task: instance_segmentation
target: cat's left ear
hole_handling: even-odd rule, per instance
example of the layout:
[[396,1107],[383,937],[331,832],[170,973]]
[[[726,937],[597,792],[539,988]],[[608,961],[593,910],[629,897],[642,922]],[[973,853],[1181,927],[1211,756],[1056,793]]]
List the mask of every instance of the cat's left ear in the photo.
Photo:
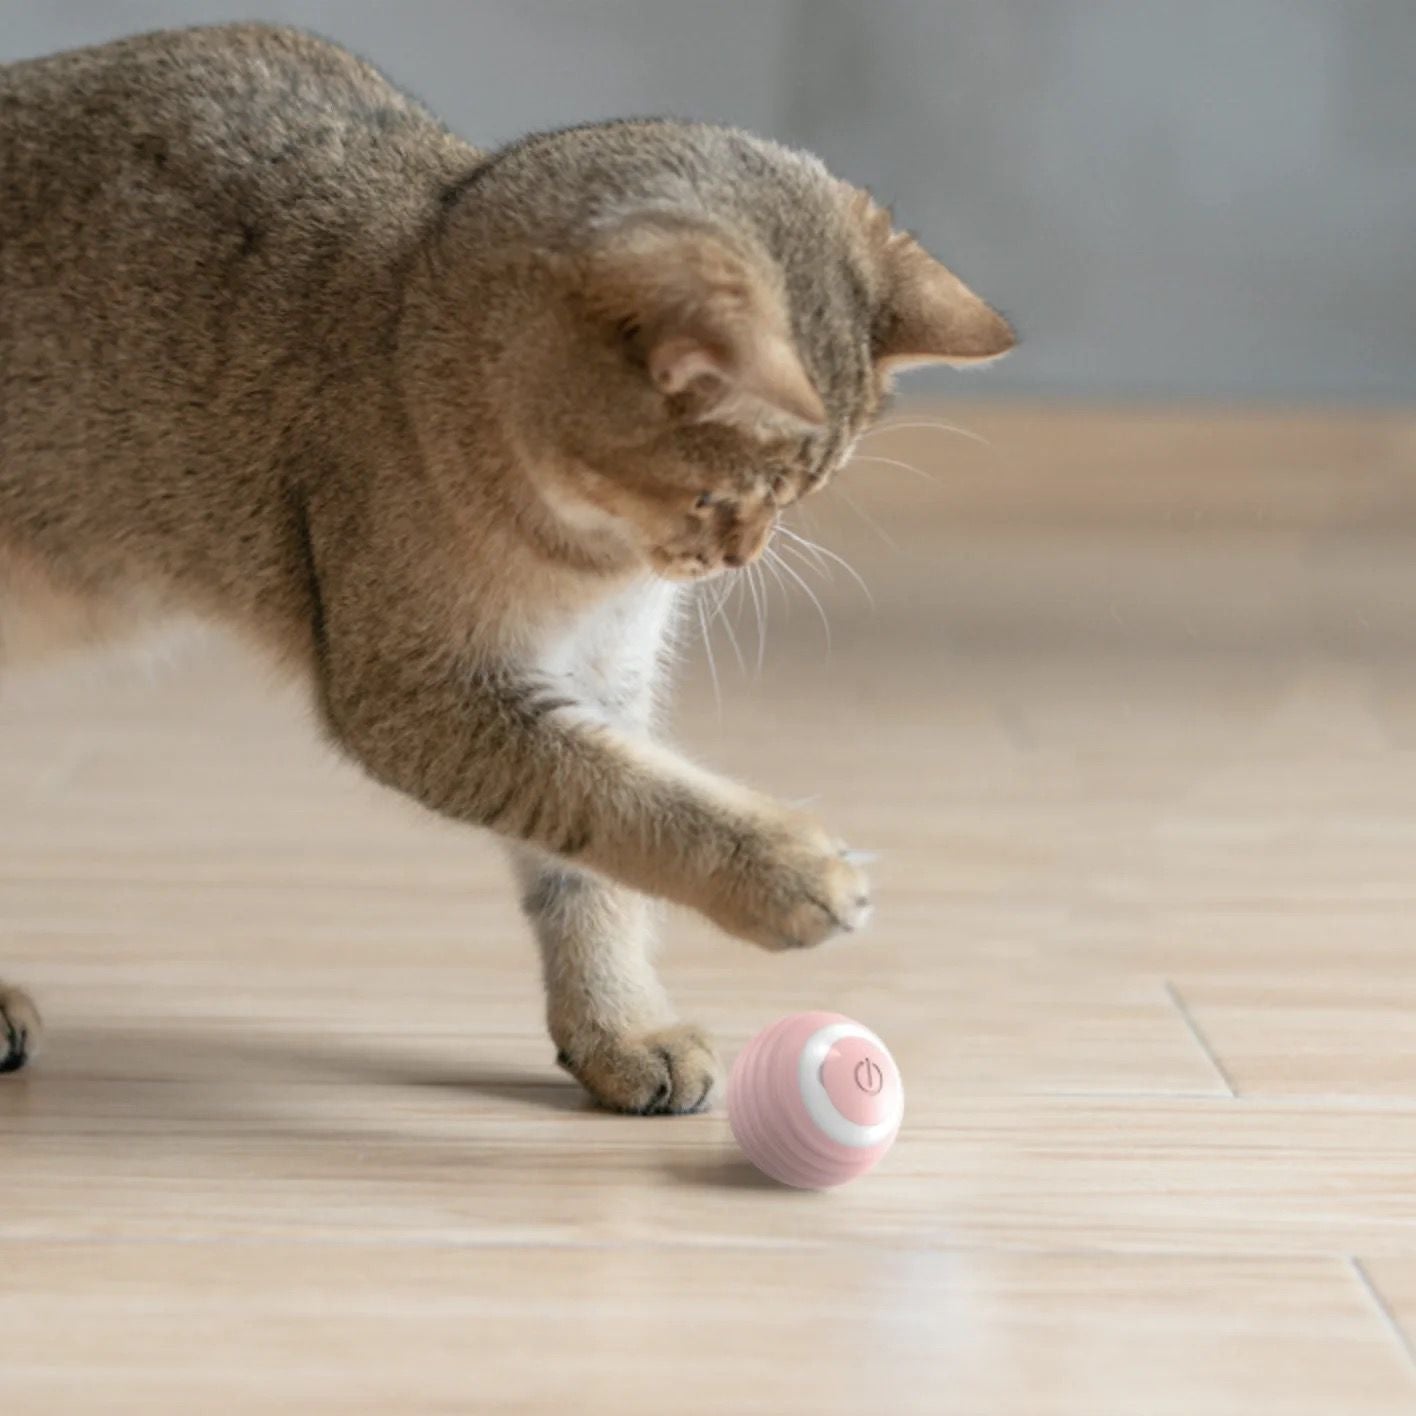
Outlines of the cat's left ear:
[[873,352],[879,364],[892,371],[933,362],[964,365],[988,363],[1013,349],[1017,339],[1009,322],[924,249],[910,234],[891,229],[887,213],[867,201],[867,221],[874,227],[885,295],[873,333]]
[[663,396],[677,401],[691,421],[730,424],[749,432],[799,431],[824,425],[828,414],[795,346],[785,302],[768,266],[725,234],[695,223],[658,215],[629,221],[607,234],[589,258],[583,291],[592,304],[630,334],[648,377]]

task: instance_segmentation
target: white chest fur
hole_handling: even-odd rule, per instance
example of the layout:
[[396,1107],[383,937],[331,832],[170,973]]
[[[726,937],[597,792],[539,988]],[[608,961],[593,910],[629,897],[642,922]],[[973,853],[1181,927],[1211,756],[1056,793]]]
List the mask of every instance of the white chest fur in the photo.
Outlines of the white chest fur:
[[613,721],[644,723],[651,712],[655,686],[667,636],[673,621],[678,588],[656,577],[645,577],[629,584],[573,620],[559,624],[539,645],[535,654],[535,667],[578,701],[597,708]]

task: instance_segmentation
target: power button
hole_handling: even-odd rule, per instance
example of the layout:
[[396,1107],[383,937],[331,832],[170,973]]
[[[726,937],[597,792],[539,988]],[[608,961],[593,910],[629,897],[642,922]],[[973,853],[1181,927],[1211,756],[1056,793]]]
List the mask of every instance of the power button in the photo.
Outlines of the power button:
[[853,1079],[858,1090],[869,1096],[874,1096],[880,1093],[884,1084],[884,1074],[878,1063],[872,1057],[864,1057],[856,1063],[853,1072]]
[[819,1074],[821,1082],[835,1110],[848,1120],[858,1125],[868,1126],[876,1124],[890,1115],[898,1103],[899,1082],[893,1063],[871,1040],[857,1036],[846,1036],[834,1043],[821,1064]]

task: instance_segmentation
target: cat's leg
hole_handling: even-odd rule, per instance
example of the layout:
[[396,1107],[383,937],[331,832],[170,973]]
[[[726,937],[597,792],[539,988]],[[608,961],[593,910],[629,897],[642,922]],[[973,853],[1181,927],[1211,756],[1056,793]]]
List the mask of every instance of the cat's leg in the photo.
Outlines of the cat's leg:
[[17,988],[0,983],[0,1073],[12,1072],[21,1068],[34,1056],[38,1046],[41,1029],[41,1020],[37,1009],[28,995]]
[[707,1037],[696,1027],[678,1022],[653,965],[655,909],[645,897],[522,846],[512,853],[526,911],[540,947],[547,1001],[547,1020],[559,1061],[603,1106],[637,1114],[671,1114],[698,1111],[708,1104],[721,1071]]
[[333,736],[375,777],[440,813],[490,830],[641,892],[694,908],[731,933],[773,950],[806,947],[862,925],[869,914],[868,881],[841,845],[809,817],[697,767],[679,755],[616,726],[576,688],[539,666],[509,661],[441,632],[429,599],[441,581],[400,583],[391,570],[406,561],[406,552],[381,558],[371,573],[363,541],[332,536],[316,549],[318,689],[323,715]]
[[[679,1022],[653,964],[658,910],[642,895],[524,845],[511,848],[524,908],[540,947],[547,1001],[547,1022],[561,1062],[602,1105],[637,1114],[685,1113],[705,1107],[721,1074],[711,1046],[700,1029]],[[556,685],[631,737],[649,739],[666,629],[673,612],[674,590],[661,584],[628,597],[556,653],[546,667]]]
[[409,644],[396,658],[354,670],[336,667],[323,692],[330,730],[372,775],[443,814],[490,829],[643,892],[696,909],[731,933],[773,950],[811,946],[863,924],[869,915],[868,882],[842,846],[809,817],[698,768],[667,749],[617,730],[533,676],[474,668]]

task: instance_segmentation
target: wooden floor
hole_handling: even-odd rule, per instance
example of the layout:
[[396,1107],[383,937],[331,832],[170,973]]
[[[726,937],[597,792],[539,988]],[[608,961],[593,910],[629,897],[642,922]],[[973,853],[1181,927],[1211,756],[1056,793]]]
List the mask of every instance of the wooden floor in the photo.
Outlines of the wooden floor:
[[891,1042],[906,1078],[908,1113],[897,1147],[875,1174],[835,1194],[790,1193],[758,1179],[735,1154],[724,1117],[629,1120],[592,1111],[551,1063],[530,949],[494,849],[366,785],[319,747],[298,703],[227,650],[203,651],[154,677],[89,668],[11,680],[0,708],[0,975],[30,986],[49,1015],[48,1049],[31,1072],[0,1081],[0,1406],[7,1412],[312,1410],[1146,1416],[1365,1416],[1416,1408],[1416,417],[1099,414],[946,407],[895,416],[960,421],[990,445],[918,427],[870,439],[864,453],[917,466],[864,461],[811,511],[822,540],[857,564],[874,606],[847,575],[812,576],[831,619],[831,650],[806,599],[774,597],[760,676],[750,610],[738,622],[746,670],[717,630],[720,711],[698,651],[684,670],[680,734],[704,758],[818,809],[854,844],[881,852],[871,935],[806,956],[764,957],[679,917],[664,964],[685,1014],[714,1028],[727,1055],[782,1012],[827,1007],[859,1017]]

